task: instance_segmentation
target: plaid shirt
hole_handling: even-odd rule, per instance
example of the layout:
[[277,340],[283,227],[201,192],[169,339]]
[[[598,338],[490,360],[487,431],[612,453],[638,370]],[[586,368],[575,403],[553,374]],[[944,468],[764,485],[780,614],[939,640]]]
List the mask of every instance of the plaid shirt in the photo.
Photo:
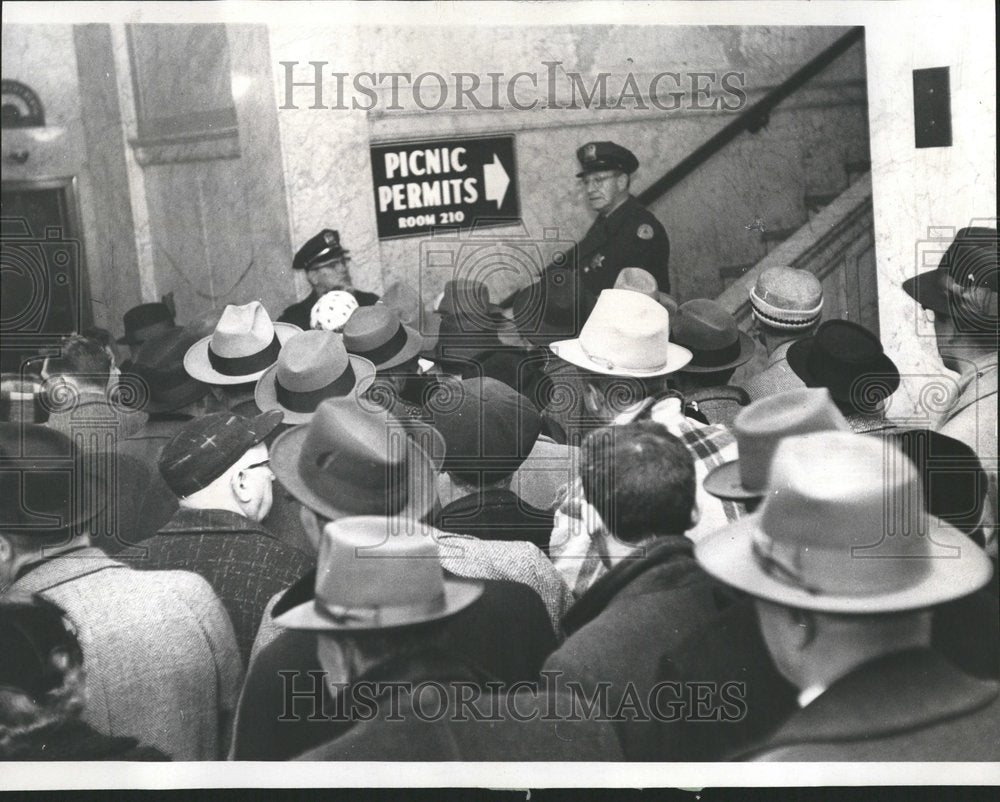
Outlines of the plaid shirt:
[[[614,423],[621,425],[645,417],[662,424],[685,444],[693,456],[696,481],[696,503],[700,511],[699,523],[685,534],[695,541],[743,516],[746,508],[741,504],[721,500],[707,493],[702,486],[705,476],[715,467],[736,459],[738,455],[735,437],[727,427],[717,424],[705,425],[684,417],[679,399],[672,397],[657,402],[647,409],[637,404],[638,413],[627,411],[618,417]],[[577,598],[607,571],[590,536],[597,522],[585,520],[582,487],[578,479],[563,490],[562,499],[557,512],[550,547],[550,556],[554,565]]]

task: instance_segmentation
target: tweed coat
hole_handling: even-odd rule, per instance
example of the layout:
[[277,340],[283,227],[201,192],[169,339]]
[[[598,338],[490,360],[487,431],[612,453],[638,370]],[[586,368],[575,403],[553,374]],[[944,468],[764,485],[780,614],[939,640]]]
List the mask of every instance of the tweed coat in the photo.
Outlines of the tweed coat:
[[292,583],[313,566],[315,561],[308,555],[281,542],[262,525],[230,511],[180,508],[155,536],[141,543],[147,552],[145,556],[128,561],[136,568],[147,570],[182,570],[197,573],[207,580],[225,607],[232,623],[242,658],[246,664],[266,605],[271,597]]
[[864,664],[836,682],[812,702],[792,715],[778,730],[757,747],[737,755],[733,759],[765,761],[1000,761],[1000,683],[969,677],[931,649],[916,649],[892,654]]
[[41,594],[64,609],[77,630],[84,656],[89,698],[82,720],[107,736],[130,736],[144,745],[154,747],[175,760],[214,760],[223,755],[244,672],[229,618],[206,580],[188,572],[139,572],[91,547],[69,552],[38,564],[16,579],[10,590]]

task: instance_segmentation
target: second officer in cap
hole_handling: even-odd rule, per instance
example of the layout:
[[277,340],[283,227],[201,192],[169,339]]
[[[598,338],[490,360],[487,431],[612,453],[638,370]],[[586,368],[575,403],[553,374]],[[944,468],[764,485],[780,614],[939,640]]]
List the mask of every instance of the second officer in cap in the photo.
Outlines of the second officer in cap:
[[286,308],[279,318],[279,322],[295,324],[304,330],[309,330],[311,323],[310,316],[312,308],[322,295],[334,290],[342,290],[350,292],[361,306],[373,305],[378,299],[377,295],[353,288],[349,270],[350,252],[341,245],[339,234],[336,230],[324,229],[305,243],[294,256],[292,267],[296,270],[304,270],[313,291],[306,298]]
[[641,267],[656,277],[659,290],[670,292],[669,267],[669,240],[663,225],[630,192],[630,176],[639,166],[637,157],[629,150],[612,141],[589,142],[576,151],[582,170],[577,176],[585,188],[588,202],[599,215],[578,246],[578,264],[583,286],[595,294],[613,287],[619,273],[623,267]]

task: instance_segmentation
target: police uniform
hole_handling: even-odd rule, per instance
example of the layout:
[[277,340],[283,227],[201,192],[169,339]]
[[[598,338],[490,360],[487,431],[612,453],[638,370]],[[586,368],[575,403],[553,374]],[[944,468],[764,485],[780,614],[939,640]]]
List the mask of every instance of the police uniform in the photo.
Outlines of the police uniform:
[[[324,264],[340,258],[348,254],[349,250],[343,248],[340,242],[339,234],[336,230],[324,229],[305,243],[294,256],[292,266],[293,270],[308,270],[318,268]],[[307,298],[287,307],[277,321],[294,324],[307,331],[311,328],[311,311],[320,296],[314,288]],[[351,288],[346,290],[354,296],[360,306],[370,306],[380,299],[378,295]]]
[[[577,247],[578,267],[584,286],[596,295],[604,289],[612,288],[621,269],[625,267],[641,267],[656,277],[660,292],[669,292],[669,240],[663,225],[634,196],[630,195],[621,204],[607,215],[600,214]],[[591,142],[578,149],[577,156],[582,168],[578,177],[594,172],[613,170],[631,174],[638,168],[638,161],[631,151],[612,142]]]

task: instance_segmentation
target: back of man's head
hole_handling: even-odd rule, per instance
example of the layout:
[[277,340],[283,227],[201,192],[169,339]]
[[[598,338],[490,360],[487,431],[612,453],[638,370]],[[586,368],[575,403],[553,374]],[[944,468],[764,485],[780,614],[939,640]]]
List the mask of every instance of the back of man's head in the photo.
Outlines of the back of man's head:
[[693,459],[685,445],[662,425],[651,421],[640,421],[625,425],[600,428],[590,433],[583,442],[580,453],[580,473],[585,500],[597,511],[610,534],[622,543],[635,544],[653,535],[681,535],[693,525],[696,485]]
[[79,334],[74,334],[65,338],[60,345],[60,353],[45,359],[44,370],[48,379],[70,378],[80,385],[101,390],[106,388],[111,374],[112,358],[98,340]]

